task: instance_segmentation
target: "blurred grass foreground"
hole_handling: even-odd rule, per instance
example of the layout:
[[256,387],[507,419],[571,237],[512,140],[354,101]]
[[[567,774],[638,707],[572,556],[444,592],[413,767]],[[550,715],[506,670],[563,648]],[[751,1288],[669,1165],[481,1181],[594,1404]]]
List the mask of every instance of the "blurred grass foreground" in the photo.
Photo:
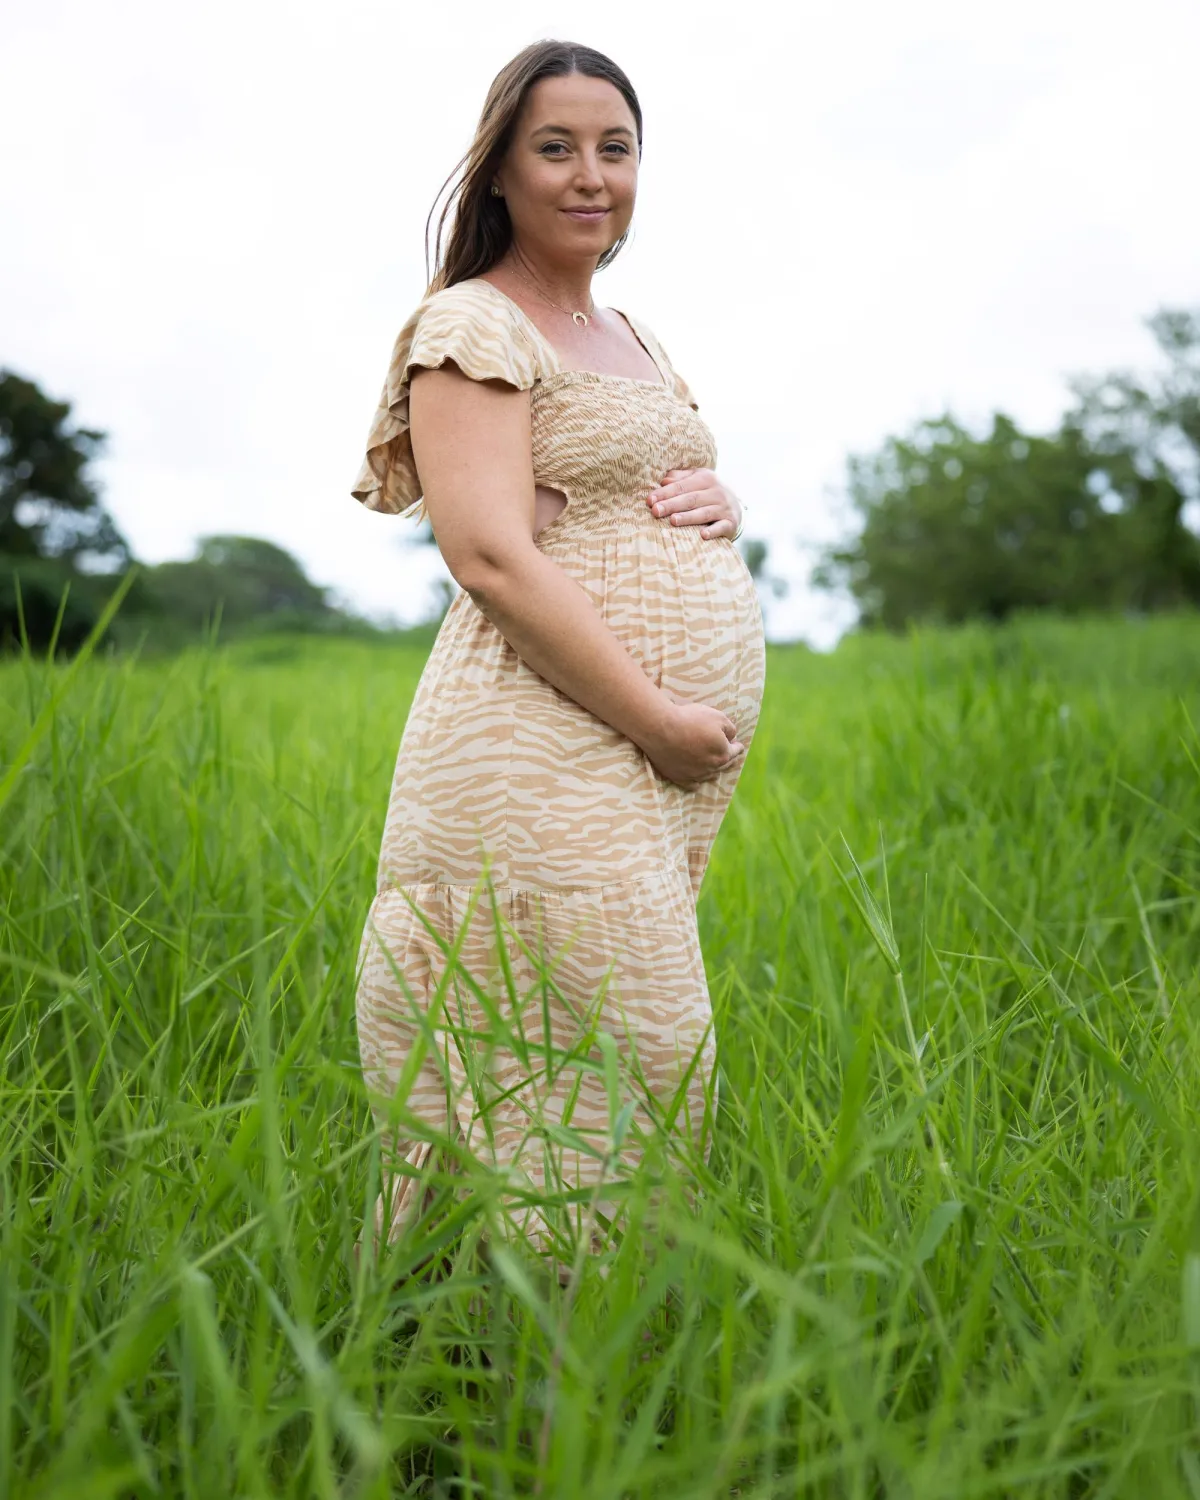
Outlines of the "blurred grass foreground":
[[697,1195],[670,1192],[651,1218],[644,1182],[629,1181],[629,1230],[562,1285],[518,1245],[488,1251],[489,1182],[460,1163],[470,1191],[442,1191],[427,1221],[377,1259],[354,1250],[379,1182],[380,1150],[358,1068],[352,985],[397,740],[421,664],[420,649],[349,641],[252,641],[155,660],[12,661],[0,668],[0,958],[4,1067],[0,1104],[0,1495],[79,1500],[293,1496],[825,1497],[1200,1496],[1200,1209],[1196,1116],[1200,1069],[1200,620],[1188,616],[1129,623],[1032,623],[846,642],[830,657],[772,648],[766,712],[704,889],[700,915],[720,1043],[720,1100]]

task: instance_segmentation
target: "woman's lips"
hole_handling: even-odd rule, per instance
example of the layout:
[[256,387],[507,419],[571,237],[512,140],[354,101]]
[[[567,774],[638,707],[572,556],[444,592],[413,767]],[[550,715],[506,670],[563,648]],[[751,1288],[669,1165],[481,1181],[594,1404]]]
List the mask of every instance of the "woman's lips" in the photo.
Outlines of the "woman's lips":
[[608,210],[604,209],[568,209],[562,211],[568,216],[580,222],[587,223],[597,223],[606,216]]

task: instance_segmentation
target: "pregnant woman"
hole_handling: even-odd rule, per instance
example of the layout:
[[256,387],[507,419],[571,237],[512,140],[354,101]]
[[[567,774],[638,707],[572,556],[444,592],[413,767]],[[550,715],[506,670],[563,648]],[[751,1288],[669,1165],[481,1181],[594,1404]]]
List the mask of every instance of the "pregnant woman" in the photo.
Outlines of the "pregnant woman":
[[632,218],[642,140],[641,106],[625,74],[602,53],[549,41],[524,50],[496,77],[438,230],[432,287],[398,336],[354,496],[375,511],[428,516],[445,562],[460,585],[422,674],[399,747],[373,900],[363,937],[357,1007],[362,1062],[387,1148],[376,1235],[394,1240],[429,1203],[429,1158],[483,1161],[501,1173],[502,1230],[569,1257],[571,1236],[619,1207],[602,1189],[640,1158],[649,1135],[705,1150],[716,1052],[694,900],[758,718],[765,674],[761,615],[753,583],[735,545],[742,508],[714,474],[715,446],[690,391],[645,323],[592,302],[592,276],[621,250]]

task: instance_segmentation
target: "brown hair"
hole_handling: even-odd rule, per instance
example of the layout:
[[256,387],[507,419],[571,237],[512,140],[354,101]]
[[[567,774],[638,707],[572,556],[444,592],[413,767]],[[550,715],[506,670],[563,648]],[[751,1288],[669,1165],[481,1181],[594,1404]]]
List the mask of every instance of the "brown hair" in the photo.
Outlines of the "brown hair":
[[[576,74],[609,82],[621,93],[635,118],[639,156],[642,148],[642,115],[639,100],[626,74],[606,55],[585,46],[547,39],[527,47],[502,68],[490,86],[472,145],[440,189],[426,224],[426,268],[429,275],[429,236],[438,200],[450,189],[438,221],[428,294],[488,271],[510,249],[512,226],[505,200],[490,195],[491,178],[510,145],[517,117],[531,88],[542,79]],[[597,270],[611,263],[627,240],[627,231],[599,258]],[[453,222],[443,250],[443,236],[450,216]]]

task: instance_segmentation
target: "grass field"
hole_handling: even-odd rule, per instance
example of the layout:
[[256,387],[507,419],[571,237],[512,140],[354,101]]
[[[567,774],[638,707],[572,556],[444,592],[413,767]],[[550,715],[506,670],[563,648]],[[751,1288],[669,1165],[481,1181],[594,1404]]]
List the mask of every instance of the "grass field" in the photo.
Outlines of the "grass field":
[[1200,1497],[1200,619],[1131,624],[1035,624],[906,640],[851,640],[830,657],[772,649],[765,714],[702,894],[700,916],[721,1048],[721,1107],[701,1193],[563,1288],[514,1253],[488,1258],[479,1247],[486,1191],[459,1204],[441,1280],[415,1268],[427,1243],[358,1262],[353,1248],[378,1180],[378,1150],[357,1065],[352,986],[396,744],[422,659],[419,649],[268,641],[159,661],[0,666],[0,1195],[0,1500],[279,1496],[832,1497]]

